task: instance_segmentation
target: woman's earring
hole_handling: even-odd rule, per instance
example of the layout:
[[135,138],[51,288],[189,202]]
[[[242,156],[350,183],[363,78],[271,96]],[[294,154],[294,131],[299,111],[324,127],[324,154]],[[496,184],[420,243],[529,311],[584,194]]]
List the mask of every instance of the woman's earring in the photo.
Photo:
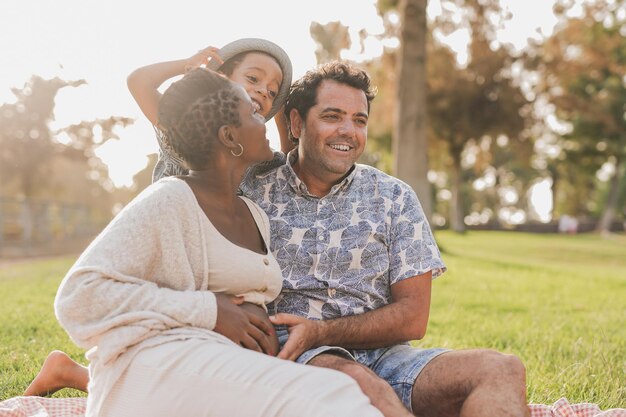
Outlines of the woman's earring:
[[232,155],[236,157],[240,157],[243,153],[244,151],[243,144],[242,146],[239,142],[238,146],[240,147],[240,152],[236,154],[236,153],[233,152],[233,150],[230,151]]

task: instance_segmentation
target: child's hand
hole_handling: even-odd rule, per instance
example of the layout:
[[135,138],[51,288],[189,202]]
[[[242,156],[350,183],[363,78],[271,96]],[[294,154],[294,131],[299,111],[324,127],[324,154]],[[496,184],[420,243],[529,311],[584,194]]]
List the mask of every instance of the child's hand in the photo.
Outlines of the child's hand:
[[216,60],[220,65],[223,64],[223,61],[217,52],[220,49],[218,48],[210,46],[199,51],[188,59],[185,66],[185,72],[186,72],[204,65],[205,67],[209,62],[211,60]]

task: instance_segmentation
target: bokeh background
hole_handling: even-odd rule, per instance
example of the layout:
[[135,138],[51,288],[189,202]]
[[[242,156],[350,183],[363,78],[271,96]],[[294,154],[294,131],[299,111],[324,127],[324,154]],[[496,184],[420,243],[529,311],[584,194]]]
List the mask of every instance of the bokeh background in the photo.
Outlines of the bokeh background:
[[[414,186],[435,227],[462,232],[467,229],[623,233],[626,214],[626,2],[622,0],[409,0],[278,1],[168,2],[4,0],[0,10],[0,256],[11,257],[75,250],[84,246],[117,211],[148,184],[158,149],[152,128],[126,89],[126,76],[137,67],[164,60],[184,58],[209,45],[220,46],[240,37],[262,37],[281,45],[292,58],[295,79],[316,64],[332,59],[352,60],[370,71],[379,92],[372,109],[367,150],[361,161],[396,175]],[[273,122],[267,123],[272,146],[278,149],[278,137]]]

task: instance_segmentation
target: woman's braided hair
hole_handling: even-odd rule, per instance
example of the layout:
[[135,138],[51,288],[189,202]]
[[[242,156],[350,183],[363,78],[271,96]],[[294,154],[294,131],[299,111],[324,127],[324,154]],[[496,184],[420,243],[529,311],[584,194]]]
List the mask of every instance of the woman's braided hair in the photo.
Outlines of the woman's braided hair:
[[212,149],[217,139],[219,128],[225,125],[240,126],[239,113],[239,99],[235,85],[224,77],[212,71],[202,68],[198,68],[188,72],[183,78],[173,83],[165,92],[160,100],[158,114],[159,126],[164,132],[168,143],[175,153],[183,159],[191,169],[200,169],[205,168],[210,159]]

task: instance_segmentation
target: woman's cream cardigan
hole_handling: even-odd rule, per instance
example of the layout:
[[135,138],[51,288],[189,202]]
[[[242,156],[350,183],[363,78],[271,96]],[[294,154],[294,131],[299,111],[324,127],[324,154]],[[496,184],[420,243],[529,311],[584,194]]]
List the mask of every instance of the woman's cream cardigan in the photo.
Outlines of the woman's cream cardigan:
[[[217,314],[216,300],[208,282],[211,274],[207,245],[211,238],[205,214],[199,207],[192,191],[184,181],[174,178],[165,178],[151,185],[125,207],[87,248],[63,279],[55,300],[55,312],[59,321],[74,342],[88,351],[86,355],[90,362],[89,408],[98,411],[105,397],[137,352],[141,349],[175,340],[198,338],[224,343],[233,343],[213,330]],[[268,272],[279,273],[269,286],[263,284],[262,298],[256,290],[256,301],[268,302],[274,299],[280,290],[280,271],[273,257],[268,255],[274,268]],[[258,213],[253,213],[267,244],[269,231],[267,217],[262,213],[263,225],[259,223]]]

